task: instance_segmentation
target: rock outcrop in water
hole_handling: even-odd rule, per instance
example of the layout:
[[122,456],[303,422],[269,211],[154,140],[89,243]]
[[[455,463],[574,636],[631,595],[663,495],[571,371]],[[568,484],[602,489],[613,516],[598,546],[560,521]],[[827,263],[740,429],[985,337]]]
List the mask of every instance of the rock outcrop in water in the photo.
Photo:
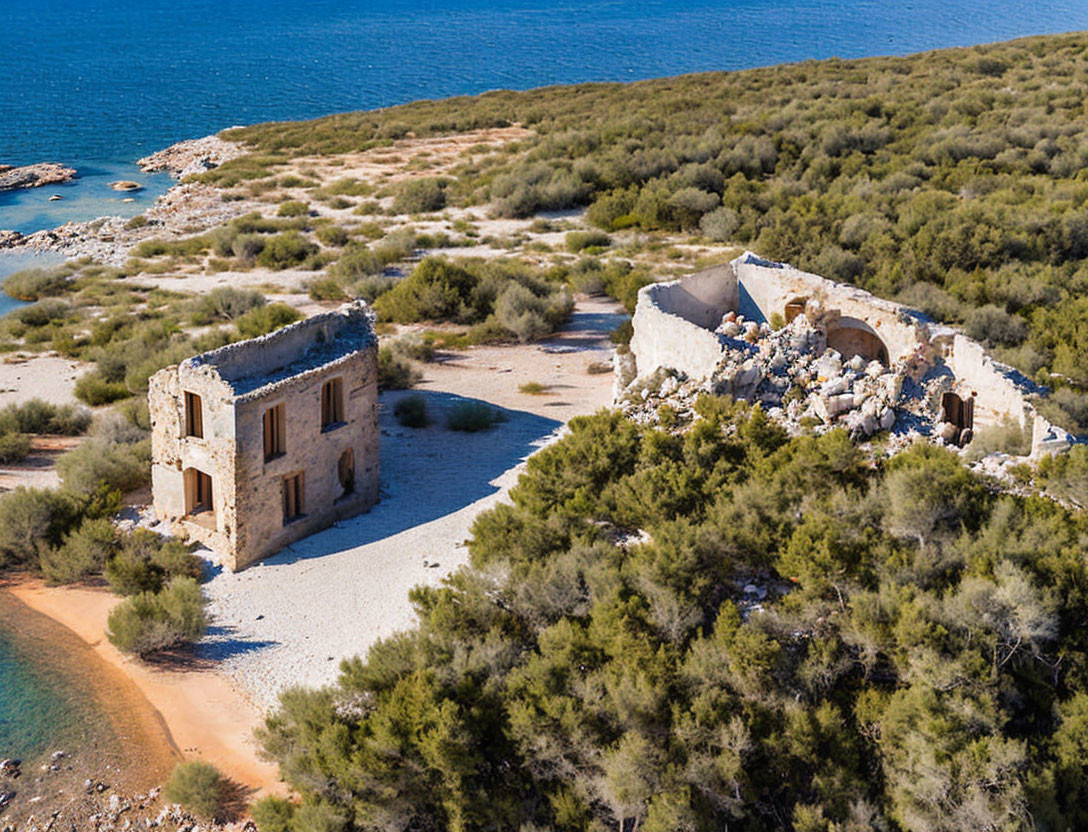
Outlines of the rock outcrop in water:
[[77,177],[77,171],[70,167],[55,163],[40,163],[17,167],[9,165],[0,165],[0,191],[19,189],[26,189],[67,182]]

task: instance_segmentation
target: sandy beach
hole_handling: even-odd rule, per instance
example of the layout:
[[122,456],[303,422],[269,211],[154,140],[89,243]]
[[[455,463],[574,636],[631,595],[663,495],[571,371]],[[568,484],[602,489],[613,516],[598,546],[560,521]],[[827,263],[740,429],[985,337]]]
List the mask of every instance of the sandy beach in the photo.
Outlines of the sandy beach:
[[203,759],[214,764],[235,781],[258,792],[278,791],[282,789],[275,766],[258,760],[251,732],[260,720],[257,711],[219,675],[204,666],[174,667],[152,666],[124,656],[105,639],[108,612],[121,600],[104,588],[90,587],[47,587],[40,580],[26,578],[13,583],[7,587],[19,601],[70,630],[91,648],[96,657],[129,680],[161,720],[158,730],[163,740],[176,748],[178,757]]

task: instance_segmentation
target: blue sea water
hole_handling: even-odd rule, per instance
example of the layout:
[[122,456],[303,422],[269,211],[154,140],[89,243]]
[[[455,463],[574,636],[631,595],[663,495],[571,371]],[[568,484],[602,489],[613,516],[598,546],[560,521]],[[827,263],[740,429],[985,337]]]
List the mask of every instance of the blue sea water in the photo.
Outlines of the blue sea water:
[[[900,0],[643,0],[308,0],[0,0],[0,163],[55,161],[76,165],[83,178],[65,187],[0,195],[0,227],[28,231],[105,214],[139,214],[169,183],[164,176],[141,177],[132,163],[141,156],[181,139],[205,135],[232,125],[276,119],[295,119],[464,93],[592,80],[630,80],[702,70],[729,70],[810,58],[896,54],[1088,27],[1088,2],[1064,0]],[[149,186],[127,204],[105,186],[120,177],[140,179]],[[47,202],[53,192],[65,199]]]

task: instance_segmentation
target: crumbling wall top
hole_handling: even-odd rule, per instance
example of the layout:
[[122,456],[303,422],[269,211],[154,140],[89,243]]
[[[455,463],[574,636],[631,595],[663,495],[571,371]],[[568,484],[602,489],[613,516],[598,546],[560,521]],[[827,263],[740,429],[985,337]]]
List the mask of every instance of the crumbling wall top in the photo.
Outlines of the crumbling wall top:
[[229,388],[238,399],[260,396],[282,381],[338,364],[377,344],[373,314],[363,301],[343,305],[336,310],[316,315],[257,338],[231,344],[186,360],[179,367],[186,372],[217,375]]

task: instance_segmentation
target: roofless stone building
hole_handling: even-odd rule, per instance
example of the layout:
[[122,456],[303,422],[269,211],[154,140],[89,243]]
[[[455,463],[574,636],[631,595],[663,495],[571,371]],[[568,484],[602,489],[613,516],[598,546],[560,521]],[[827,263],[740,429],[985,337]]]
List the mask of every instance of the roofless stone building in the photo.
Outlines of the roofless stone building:
[[149,403],[152,425],[152,483],[155,514],[177,533],[198,540],[221,555],[229,568],[237,571],[299,539],[371,507],[378,500],[377,343],[371,314],[364,303],[354,303],[310,318],[261,337],[229,345],[186,360],[155,374],[150,380]]

